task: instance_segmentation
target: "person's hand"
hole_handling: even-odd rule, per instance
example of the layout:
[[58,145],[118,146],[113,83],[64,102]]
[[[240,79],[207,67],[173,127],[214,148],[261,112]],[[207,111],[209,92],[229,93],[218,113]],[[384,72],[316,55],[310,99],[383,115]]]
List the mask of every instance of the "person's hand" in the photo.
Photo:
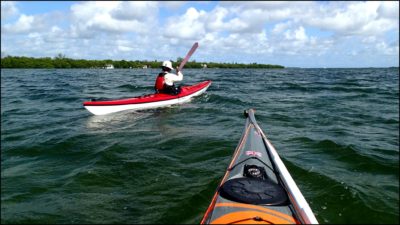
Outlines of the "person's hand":
[[176,70],[178,74],[179,71],[179,67],[177,65]]

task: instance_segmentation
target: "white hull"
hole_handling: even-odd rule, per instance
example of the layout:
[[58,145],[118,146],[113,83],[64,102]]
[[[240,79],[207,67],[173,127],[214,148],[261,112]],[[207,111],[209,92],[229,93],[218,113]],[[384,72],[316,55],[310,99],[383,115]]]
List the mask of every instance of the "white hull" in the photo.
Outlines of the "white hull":
[[205,92],[211,84],[210,84],[201,90],[190,95],[185,96],[180,98],[163,101],[145,103],[133,104],[120,105],[100,106],[84,106],[88,111],[95,115],[104,115],[116,112],[127,110],[136,110],[149,109],[163,107],[172,105],[177,104],[179,104],[190,101],[192,97],[198,96],[199,95]]

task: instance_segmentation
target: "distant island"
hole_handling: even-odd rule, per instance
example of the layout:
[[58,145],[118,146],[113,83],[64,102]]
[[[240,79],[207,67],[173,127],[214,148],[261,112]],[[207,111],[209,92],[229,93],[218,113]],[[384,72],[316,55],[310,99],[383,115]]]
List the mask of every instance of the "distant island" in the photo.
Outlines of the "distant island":
[[[137,60],[133,61],[121,60],[95,60],[73,59],[65,57],[65,55],[60,54],[53,58],[49,57],[38,58],[19,56],[7,56],[1,59],[1,68],[90,68],[97,69],[101,68],[106,69],[114,69],[112,68],[121,69],[146,68],[160,68],[161,62],[156,60],[152,61],[141,61]],[[204,62],[197,62],[193,60],[186,63],[184,68],[195,68],[199,69],[206,68],[249,68],[272,69],[282,69],[286,67],[279,65],[263,64],[253,63],[249,64],[237,63],[226,63]],[[179,58],[175,61],[171,60],[174,65],[178,65],[184,58]]]

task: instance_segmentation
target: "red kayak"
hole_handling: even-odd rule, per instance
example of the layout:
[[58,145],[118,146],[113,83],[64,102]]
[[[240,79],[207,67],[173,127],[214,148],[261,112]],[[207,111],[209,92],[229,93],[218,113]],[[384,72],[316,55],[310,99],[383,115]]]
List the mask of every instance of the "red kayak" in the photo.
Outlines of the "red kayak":
[[209,80],[190,86],[183,86],[181,89],[181,93],[177,95],[173,95],[161,93],[144,95],[131,98],[115,100],[99,101],[88,101],[83,103],[83,106],[89,111],[95,115],[103,115],[121,111],[126,110],[137,110],[155,108],[169,106],[175,104],[180,104],[189,101],[192,97],[197,96],[205,92],[211,84],[211,80]]

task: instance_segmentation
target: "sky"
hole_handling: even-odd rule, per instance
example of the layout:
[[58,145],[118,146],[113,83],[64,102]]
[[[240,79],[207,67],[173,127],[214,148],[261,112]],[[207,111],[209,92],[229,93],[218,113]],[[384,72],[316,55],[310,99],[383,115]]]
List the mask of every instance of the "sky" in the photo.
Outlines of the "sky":
[[399,65],[399,1],[297,1],[291,2],[275,1],[97,1],[1,1],[1,56],[54,57],[60,53],[69,58],[80,59],[147,60],[175,60],[179,57],[183,58],[195,42],[199,42],[199,47],[190,59],[200,62],[251,63],[282,65],[286,67],[319,68],[336,68],[387,67]]

